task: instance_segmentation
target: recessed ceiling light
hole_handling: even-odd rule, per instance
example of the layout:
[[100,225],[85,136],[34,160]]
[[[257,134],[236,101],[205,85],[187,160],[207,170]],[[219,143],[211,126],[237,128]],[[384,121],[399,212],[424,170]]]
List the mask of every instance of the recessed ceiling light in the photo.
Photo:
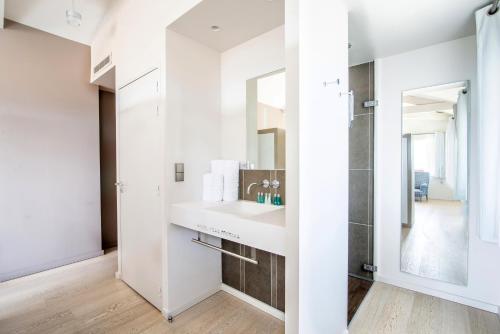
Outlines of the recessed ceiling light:
[[214,26],[211,26],[211,30],[215,32],[217,32],[221,30],[222,29],[218,26],[216,25],[212,25]]

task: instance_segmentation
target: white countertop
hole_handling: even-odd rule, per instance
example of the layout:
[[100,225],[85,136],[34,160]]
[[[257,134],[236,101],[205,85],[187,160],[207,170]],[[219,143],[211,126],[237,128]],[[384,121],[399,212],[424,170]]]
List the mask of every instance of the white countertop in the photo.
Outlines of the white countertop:
[[286,211],[284,206],[276,206],[247,201],[225,202],[216,202],[218,203],[198,201],[199,202],[185,202],[173,204],[171,206],[169,222],[173,224],[232,241],[280,255],[285,255],[285,215]]

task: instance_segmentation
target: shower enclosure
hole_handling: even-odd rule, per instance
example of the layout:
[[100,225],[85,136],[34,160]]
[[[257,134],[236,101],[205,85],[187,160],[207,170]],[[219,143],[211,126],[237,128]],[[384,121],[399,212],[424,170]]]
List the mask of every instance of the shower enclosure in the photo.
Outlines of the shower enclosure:
[[348,261],[349,283],[349,312],[348,316],[349,322],[372,284],[374,267],[373,262],[373,232],[374,228],[373,219],[373,208],[374,124],[374,114],[376,102],[374,98],[374,62],[349,67],[349,85],[354,94],[354,118],[349,133],[349,257]]

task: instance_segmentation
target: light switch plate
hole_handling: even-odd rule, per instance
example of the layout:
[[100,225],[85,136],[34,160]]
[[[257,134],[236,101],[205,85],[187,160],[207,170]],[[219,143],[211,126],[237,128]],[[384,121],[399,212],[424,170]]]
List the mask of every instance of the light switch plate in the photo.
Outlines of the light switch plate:
[[175,182],[183,182],[184,180],[184,163],[175,163],[174,169],[175,175]]
[[175,173],[175,182],[183,182],[184,180],[184,173]]
[[184,163],[175,163],[175,172],[178,173],[184,173]]

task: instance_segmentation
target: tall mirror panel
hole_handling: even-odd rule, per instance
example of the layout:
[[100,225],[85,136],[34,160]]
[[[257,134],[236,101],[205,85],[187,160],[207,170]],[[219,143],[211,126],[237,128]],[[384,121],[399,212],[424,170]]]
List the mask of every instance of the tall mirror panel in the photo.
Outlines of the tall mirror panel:
[[470,90],[468,81],[459,82],[405,91],[402,94],[402,134],[401,141],[402,151],[401,228],[401,270],[407,273],[460,285],[467,285],[468,226],[467,222],[468,212],[468,166]]

